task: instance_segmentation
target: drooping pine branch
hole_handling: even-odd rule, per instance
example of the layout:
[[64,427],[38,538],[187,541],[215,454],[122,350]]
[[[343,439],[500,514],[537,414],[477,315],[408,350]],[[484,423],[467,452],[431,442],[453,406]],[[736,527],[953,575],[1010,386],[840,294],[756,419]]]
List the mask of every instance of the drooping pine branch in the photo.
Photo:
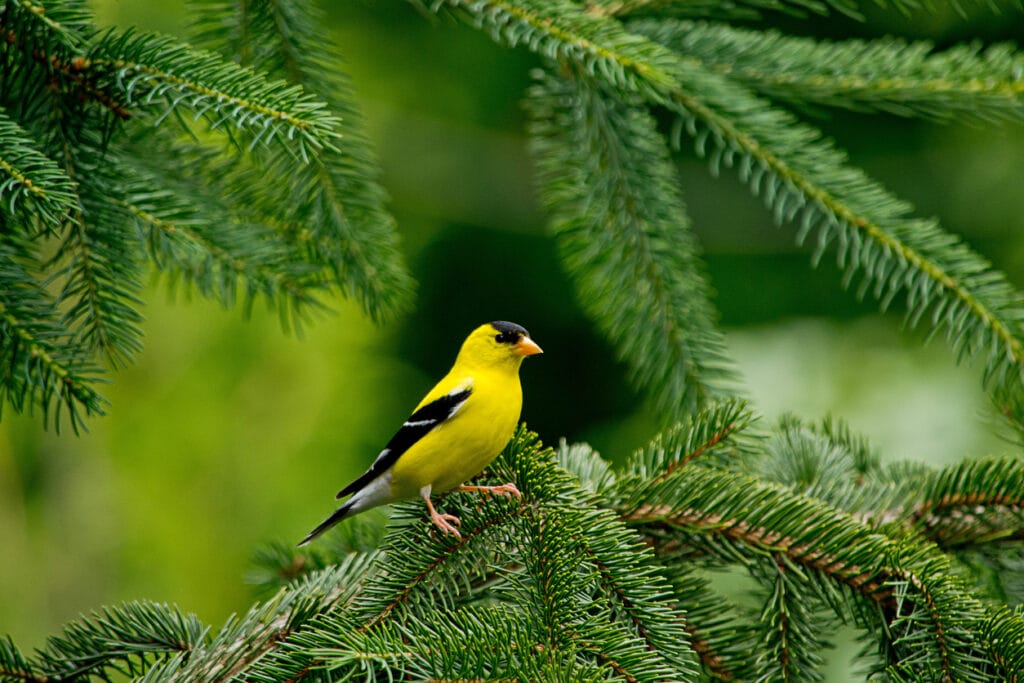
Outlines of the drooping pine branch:
[[124,159],[133,172],[125,184],[124,208],[131,215],[151,261],[166,275],[170,288],[194,288],[203,296],[220,301],[227,308],[241,301],[247,312],[257,298],[263,298],[269,307],[277,306],[284,329],[299,328],[314,314],[324,308],[323,297],[328,286],[321,266],[270,226],[244,220],[211,189],[211,180],[203,176],[175,178],[170,169],[202,162],[202,155],[197,159],[196,150],[178,145],[168,145],[158,159],[146,159],[140,154]]
[[[275,6],[277,41],[258,36],[265,50],[252,68],[166,37],[114,30],[99,31],[85,4],[76,0],[45,2],[6,0],[0,4],[0,130],[0,226],[37,243],[23,245],[19,283],[26,274],[35,279],[35,289],[56,292],[51,308],[60,312],[60,332],[47,335],[48,350],[40,346],[23,315],[43,308],[4,304],[6,323],[20,331],[2,340],[4,359],[37,352],[30,362],[8,364],[2,394],[17,411],[39,408],[47,416],[58,377],[64,384],[62,391],[76,431],[84,414],[101,412],[92,384],[100,367],[81,373],[64,360],[97,357],[115,369],[129,363],[141,347],[140,278],[147,260],[155,263],[170,279],[229,305],[262,299],[278,311],[286,329],[300,325],[322,306],[331,286],[360,301],[368,314],[378,319],[402,309],[411,291],[411,279],[401,260],[393,220],[385,210],[377,169],[344,78],[322,75],[337,70],[330,51],[305,49],[323,42],[314,8],[306,2]],[[319,88],[330,98],[337,111],[312,93]]]
[[681,418],[721,391],[730,372],[701,260],[677,186],[678,180],[653,119],[642,110],[621,104],[586,76],[562,77],[541,74],[527,101],[531,114],[531,148],[537,161],[539,189],[552,215],[551,228],[557,237],[566,267],[574,278],[581,302],[615,345],[619,356],[629,364],[634,382],[649,394],[667,421]]
[[885,309],[898,294],[904,296],[910,325],[928,317],[934,331],[943,332],[959,359],[983,359],[986,386],[1019,394],[1024,370],[1024,342],[1021,335],[1024,307],[1020,293],[990,264],[934,222],[910,217],[910,208],[856,168],[849,166],[844,155],[814,129],[753,95],[745,87],[636,34],[627,32],[616,20],[580,10],[578,6],[558,0],[451,0],[434,6],[449,6],[505,44],[525,46],[554,60],[564,59],[626,97],[639,96],[678,115],[674,141],[681,146],[684,132],[693,138],[698,153],[708,158],[713,171],[732,166],[782,224],[796,223],[798,243],[816,233],[815,261],[834,244],[838,263],[845,272],[844,285],[860,274],[859,294],[872,293]]
[[3,237],[0,241],[0,379],[0,405],[7,403],[17,412],[30,411],[36,406],[42,411],[44,424],[52,424],[59,429],[62,415],[66,414],[70,425],[76,432],[83,427],[83,418],[95,414],[103,414],[104,401],[93,388],[99,371],[89,355],[69,345],[72,333],[63,323],[55,302],[23,264],[32,260],[30,245]]
[[[769,13],[782,13],[804,18],[811,14],[824,16],[838,13],[857,20],[863,20],[862,3],[852,0],[739,0],[735,2],[723,3],[710,0],[592,0],[588,5],[588,12],[595,15],[627,18],[631,16],[690,17],[758,19]],[[906,15],[933,10],[939,6],[926,0],[883,0],[875,4]],[[1001,11],[1000,3],[990,0],[958,1],[954,6],[959,13],[964,14],[965,5],[980,4],[997,13]],[[1013,0],[1010,4],[1020,6],[1019,1]]]
[[141,315],[140,311],[141,266],[136,255],[135,235],[127,228],[120,191],[115,179],[96,167],[88,167],[79,183],[81,208],[69,225],[49,269],[63,279],[59,299],[68,305],[64,315],[64,325],[78,332],[74,342],[99,355],[116,368],[128,365],[142,346]]
[[904,294],[910,325],[928,317],[933,330],[943,332],[959,359],[980,357],[986,364],[984,376],[988,387],[1019,386],[1024,354],[1019,330],[1024,314],[1019,294],[1000,273],[953,235],[943,232],[936,222],[910,218],[908,207],[858,170],[847,166],[843,155],[820,138],[817,132],[744,93],[739,87],[713,74],[691,70],[685,79],[700,93],[700,103],[684,95],[678,102],[693,115],[681,111],[683,126],[694,133],[698,150],[709,154],[712,164],[736,165],[740,176],[762,198],[781,223],[799,219],[798,242],[817,230],[815,260],[834,242],[846,284],[860,274],[859,294],[873,293],[884,309],[899,294]]
[[[205,0],[192,3],[197,40],[243,63],[324,96],[332,111],[340,117],[340,136],[299,171],[301,178],[275,186],[260,184],[261,192],[244,192],[253,182],[236,182],[243,194],[234,198],[235,206],[245,207],[257,222],[275,223],[284,227],[283,234],[310,253],[310,258],[326,264],[340,290],[357,298],[372,318],[389,318],[407,306],[413,285],[400,254],[394,220],[385,207],[387,197],[379,182],[380,170],[362,122],[349,80],[339,68],[344,62],[326,31],[319,11],[309,2],[280,2],[265,0],[245,3],[244,11],[235,12],[235,3]],[[258,174],[295,174],[293,169],[277,164],[258,170]],[[302,197],[287,189],[301,187]]]

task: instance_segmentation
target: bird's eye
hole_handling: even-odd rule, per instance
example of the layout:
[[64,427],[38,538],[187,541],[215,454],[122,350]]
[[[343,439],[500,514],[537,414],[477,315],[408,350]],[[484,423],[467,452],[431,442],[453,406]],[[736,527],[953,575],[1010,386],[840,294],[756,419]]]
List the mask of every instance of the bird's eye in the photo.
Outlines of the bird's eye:
[[495,336],[495,340],[499,343],[510,344],[516,343],[519,339],[520,335],[513,331],[506,331],[500,333]]

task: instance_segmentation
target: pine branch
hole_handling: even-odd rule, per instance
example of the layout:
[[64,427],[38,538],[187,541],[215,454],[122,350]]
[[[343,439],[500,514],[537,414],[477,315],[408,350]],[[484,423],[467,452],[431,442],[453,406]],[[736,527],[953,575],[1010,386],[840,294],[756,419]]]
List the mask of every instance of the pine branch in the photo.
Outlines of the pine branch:
[[923,535],[945,549],[958,549],[983,544],[1024,540],[1024,463],[1017,457],[997,458],[991,457],[956,464],[943,469],[930,478],[924,488],[922,499],[910,512],[909,519]]
[[525,681],[531,670],[543,670],[532,661],[536,657],[544,657],[545,649],[540,643],[535,643],[527,626],[504,610],[485,608],[463,610],[451,613],[417,630],[415,639],[410,638],[409,630],[395,624],[383,625],[371,632],[355,629],[341,619],[333,620],[333,640],[330,647],[323,650],[323,667],[326,672],[361,671],[368,677],[375,675],[388,676],[387,672],[402,671],[415,680],[448,681]]
[[42,410],[44,425],[51,423],[59,430],[62,413],[66,412],[69,424],[76,433],[84,426],[83,417],[103,413],[104,401],[91,386],[97,379],[98,370],[87,355],[68,347],[71,331],[63,325],[54,302],[22,264],[31,259],[27,245],[0,237],[0,379],[0,405],[8,402],[17,413],[39,406]]
[[152,675],[151,682],[202,681],[208,683],[247,679],[253,667],[264,664],[287,639],[324,614],[336,609],[340,609],[352,599],[370,566],[381,559],[376,552],[348,555],[329,568],[311,573],[289,584],[270,600],[255,605],[242,618],[232,616],[216,636],[195,649],[187,659],[171,660]]
[[674,139],[678,146],[684,130],[694,138],[698,153],[708,157],[713,171],[736,165],[740,178],[761,196],[780,224],[799,219],[798,242],[817,231],[815,263],[833,242],[837,247],[837,258],[847,285],[860,272],[859,294],[873,294],[884,310],[899,293],[905,294],[909,323],[914,326],[927,314],[934,332],[942,331],[959,359],[983,358],[985,385],[1019,393],[1024,365],[1024,345],[1020,333],[1024,312],[1021,295],[990,264],[933,222],[909,217],[910,208],[857,169],[848,166],[844,155],[821,137],[819,132],[753,96],[743,87],[634,34],[626,33],[615,20],[589,15],[570,3],[554,0],[451,0],[447,3],[501,42],[514,46],[520,44],[552,59],[565,59],[626,96],[640,95],[652,104],[664,106],[679,117]]
[[111,174],[101,151],[81,145],[73,162],[78,178],[80,209],[70,222],[55,257],[48,266],[55,276],[63,279],[59,299],[66,307],[62,324],[78,332],[73,342],[103,356],[115,368],[127,366],[142,346],[141,315],[137,309],[143,304],[138,295],[140,288],[140,265],[136,259],[136,241],[126,227],[127,220],[116,174]]
[[47,134],[48,117],[39,110],[75,108],[86,102],[99,103],[119,118],[129,118],[130,114],[109,90],[92,79],[86,69],[88,62],[83,56],[95,31],[91,11],[80,0],[65,0],[42,5],[27,1],[7,0],[0,18],[0,28],[4,33],[0,48],[5,64],[5,78],[0,86],[0,101],[26,126],[41,134]]
[[732,468],[742,468],[743,462],[750,459],[759,448],[759,438],[753,426],[757,419],[744,400],[735,399],[710,403],[694,415],[658,434],[647,446],[635,452],[626,464],[623,475],[654,483],[662,480],[676,470],[696,461]]
[[531,146],[539,168],[538,185],[552,215],[551,229],[557,236],[563,259],[575,282],[581,302],[617,348],[617,354],[629,364],[634,383],[651,396],[666,420],[677,419],[697,408],[710,397],[723,392],[731,372],[710,300],[710,290],[679,192],[675,172],[652,118],[640,110],[621,105],[582,74],[572,79],[541,75],[527,102],[532,115]]
[[74,0],[41,3],[30,0],[6,0],[0,10],[0,26],[7,31],[7,43],[11,44],[10,35],[25,35],[32,49],[43,47],[47,53],[54,52],[57,48],[69,50],[81,49],[92,32],[93,16],[85,2]]
[[1002,680],[1008,683],[1018,683],[1023,680],[1024,662],[1024,618],[1019,608],[1015,613],[1003,608],[992,611],[983,628],[982,635],[998,668],[994,673]]
[[902,653],[900,661],[890,666],[889,670],[912,680],[937,680],[945,677],[953,680],[974,681],[988,680],[981,665],[985,661],[975,632],[981,624],[984,616],[980,603],[958,591],[953,580],[935,581],[929,577],[949,577],[951,572],[947,558],[934,553],[925,546],[916,546],[911,542],[895,543],[889,550],[889,563],[899,568],[890,584],[894,588],[895,616],[888,625],[893,647]]
[[[244,12],[233,12],[234,3],[208,0],[193,3],[195,28],[199,41],[262,71],[323,95],[331,109],[341,118],[340,137],[300,171],[302,177],[283,186],[300,188],[305,197],[286,196],[273,192],[248,197],[244,205],[258,207],[266,216],[281,214],[281,206],[289,207],[282,223],[295,225],[286,232],[310,250],[311,258],[328,264],[341,291],[355,296],[374,319],[389,318],[408,307],[413,285],[400,254],[394,220],[385,207],[388,197],[378,182],[380,171],[353,95],[350,81],[337,67],[344,61],[333,47],[333,41],[322,28],[323,20],[316,7],[307,2],[258,1],[245,3]],[[295,172],[289,168],[271,168],[285,177]]]
[[114,607],[105,608],[67,626],[60,636],[50,638],[38,657],[38,681],[63,681],[95,676],[107,679],[113,669],[126,676],[135,676],[145,670],[155,659],[181,652],[189,652],[201,646],[206,636],[206,627],[193,616],[183,614],[176,609],[165,604],[146,602],[134,602]]
[[[632,624],[629,637],[634,643],[621,642],[637,653],[636,665],[659,666],[676,677],[684,677],[692,670],[694,659],[686,640],[683,615],[672,605],[670,586],[660,572],[644,566],[644,562],[652,558],[650,551],[614,517],[587,504],[588,493],[576,487],[569,476],[554,465],[552,452],[539,450],[541,446],[536,436],[522,427],[494,466],[499,479],[511,479],[519,484],[525,499],[535,501],[521,521],[540,532],[573,530],[576,559],[569,559],[570,566],[578,566],[580,558],[593,569],[588,571],[606,597],[594,601],[598,604],[610,604],[615,623]],[[535,561],[551,560],[542,539],[536,539],[538,556]],[[560,522],[556,525],[536,516],[543,510],[554,511]],[[621,664],[630,661],[623,655]]]
[[34,666],[20,651],[9,637],[0,637],[0,681],[15,683],[48,683],[49,679],[43,675],[36,673]]
[[[984,610],[951,575],[949,562],[931,546],[911,538],[896,540],[877,534],[824,504],[782,488],[692,462],[662,475],[618,477],[602,497],[623,517],[592,507],[592,493],[577,487],[533,435],[521,430],[490,472],[492,478],[515,481],[524,494],[519,504],[452,494],[439,504],[459,507],[464,539],[433,534],[419,504],[402,505],[381,551],[349,554],[335,567],[309,573],[287,583],[273,599],[230,621],[213,639],[197,621],[189,636],[167,637],[176,630],[146,609],[123,609],[119,616],[92,617],[52,642],[38,669],[9,645],[0,647],[0,669],[47,680],[60,662],[67,670],[98,673],[114,667],[153,683],[180,680],[286,681],[410,677],[419,680],[609,680],[638,681],[693,680],[696,652],[707,674],[719,680],[747,680],[755,670],[772,678],[812,680],[817,674],[823,608],[871,633],[882,633],[893,680],[991,681],[1023,656],[1018,617]],[[682,544],[697,548],[725,563],[738,563],[770,589],[762,621],[771,651],[749,645],[754,632],[691,576],[694,564],[673,562]],[[305,552],[279,548],[274,563],[292,568]],[[622,521],[647,535],[661,555],[657,558]],[[670,562],[673,583],[665,581],[665,562]],[[710,424],[693,433],[715,434]],[[683,617],[681,606],[692,612],[693,622]],[[170,643],[192,643],[174,650]]]
[[[408,300],[412,281],[401,260],[392,218],[387,214],[376,168],[344,79],[321,75],[337,69],[331,51],[305,49],[322,40],[315,9],[306,3],[275,6],[281,40],[268,43],[283,58],[280,64],[265,53],[259,60],[275,70],[287,62],[293,85],[168,38],[125,31],[98,31],[83,1],[62,0],[41,4],[27,0],[3,0],[0,5],[0,137],[0,224],[31,238],[51,239],[53,244],[27,250],[38,261],[26,270],[38,280],[37,287],[58,292],[53,308],[62,312],[60,349],[44,349],[43,365],[56,367],[65,358],[98,355],[114,368],[128,364],[141,347],[139,283],[143,251],[176,282],[231,305],[241,301],[249,308],[257,297],[276,307],[286,328],[300,326],[322,305],[322,296],[332,285],[359,300],[373,318],[396,313]],[[51,378],[36,392],[28,377],[36,369],[4,374],[4,394],[16,410],[38,405],[48,412]],[[300,86],[341,90],[336,105],[346,124]],[[70,368],[55,371],[82,400],[67,400],[76,431],[83,397]],[[19,340],[32,335],[9,303],[4,305],[7,324],[20,326]],[[166,133],[172,118],[187,143]],[[13,340],[3,349],[3,359],[17,355]],[[91,398],[86,412],[102,412]]]
[[[475,656],[477,676],[504,676],[538,667],[548,675],[571,664],[573,676],[599,669],[636,681],[682,680],[692,671],[692,655],[686,647],[681,615],[670,605],[668,584],[642,562],[651,555],[609,512],[598,512],[584,502],[587,494],[572,485],[569,477],[557,469],[534,435],[521,430],[495,465],[494,476],[515,481],[524,495],[519,504],[452,495],[440,504],[471,503],[460,511],[462,539],[423,534],[422,505],[404,505],[383,548],[388,561],[374,570],[346,610],[327,615],[291,636],[290,644],[253,669],[252,680],[298,680],[325,669],[333,676],[347,675],[361,665],[360,652],[372,653],[372,670],[387,676],[402,671],[414,676],[461,677],[468,670],[449,666]],[[515,641],[515,655],[525,669],[500,669],[509,651],[478,646],[475,654],[465,652],[475,633],[472,625],[484,618],[473,598],[480,580],[494,584],[490,600],[507,608],[521,638]],[[455,624],[449,636],[455,647],[438,639],[437,624]],[[426,650],[408,648],[408,642],[431,643]],[[496,577],[482,576],[487,567],[498,568]],[[588,532],[599,529],[603,540],[595,541]]]
[[688,643],[684,614],[672,605],[666,581],[652,565],[642,566],[637,560],[650,552],[613,514],[603,513],[579,514],[574,523],[580,526],[583,556],[596,568],[599,585],[611,607],[611,618],[618,623],[628,624],[647,652],[646,657],[652,661],[664,656],[672,667],[667,670],[676,675],[693,669],[693,662],[689,650],[684,651],[687,657],[671,656],[681,644]]
[[797,681],[818,681],[823,680],[820,670],[824,661],[820,653],[829,645],[821,635],[829,631],[811,608],[814,604],[807,599],[799,576],[794,577],[785,564],[775,564],[774,573],[767,581],[766,594],[759,620],[762,627],[761,651],[758,663],[758,680]]
[[[405,624],[408,611],[435,605],[450,608],[461,600],[465,591],[486,568],[495,564],[490,545],[495,535],[503,539],[512,516],[518,512],[515,506],[493,501],[483,508],[460,513],[462,539],[438,536],[423,518],[423,504],[410,503],[396,506],[395,521],[409,532],[389,535],[380,551],[389,559],[386,565],[378,561],[369,569],[359,591],[345,612],[316,619],[290,640],[297,645],[273,652],[265,661],[260,661],[247,676],[247,680],[275,681],[304,679],[323,668],[325,656],[333,652],[335,646],[348,647],[333,640],[340,623],[346,624],[343,630],[365,633],[397,623]],[[440,580],[444,576],[453,577],[451,583]]]
[[844,619],[854,619],[873,631],[880,627],[892,635],[890,645],[902,669],[931,680],[934,666],[957,680],[982,680],[972,673],[978,653],[970,628],[980,622],[980,603],[968,596],[950,576],[946,559],[925,546],[906,541],[894,541],[869,530],[823,504],[739,475],[703,468],[681,468],[653,486],[628,484],[615,504],[623,518],[651,538],[668,556],[685,557],[696,551],[726,564],[737,562],[747,566],[761,562],[784,566],[801,578],[803,591],[810,591]]
[[3,213],[2,224],[9,225],[15,230],[29,234],[36,231],[48,231],[58,228],[68,214],[77,209],[74,184],[57,164],[36,149],[34,142],[19,125],[0,110],[0,190],[0,209]]
[[954,555],[957,561],[966,568],[968,580],[972,582],[975,593],[981,598],[1011,607],[1024,605],[1024,541],[1006,541],[1001,543],[971,546],[963,550],[955,550]]
[[832,416],[827,416],[816,426],[811,427],[812,431],[825,437],[829,442],[842,448],[849,453],[853,461],[853,469],[863,477],[881,471],[881,457],[872,444],[864,437],[854,432],[847,423]]
[[304,163],[320,149],[331,145],[337,136],[337,118],[327,112],[324,104],[296,87],[279,82],[270,82],[253,71],[170,39],[152,35],[110,31],[95,41],[80,67],[100,86],[118,94],[128,107],[151,116],[156,125],[183,108],[206,120],[212,129],[225,131],[246,140],[245,148],[251,150],[259,145],[278,144],[286,154],[295,156]]
[[305,579],[332,566],[337,560],[337,555],[332,556],[312,550],[300,549],[304,552],[298,552],[294,546],[279,542],[274,542],[258,548],[252,560],[252,567],[246,574],[246,582],[256,588],[257,593],[265,597],[270,597],[288,585]]
[[[690,0],[594,0],[588,5],[587,12],[596,16],[625,17],[636,15],[705,16],[709,15],[716,16],[726,13],[730,16],[741,16],[749,19],[760,17],[765,10],[777,11],[800,16],[808,14],[827,15],[834,9],[845,15],[857,18],[861,17],[856,0],[743,0],[723,6],[715,7],[714,3],[694,2]],[[915,0],[898,0],[895,4],[901,6],[917,6]]]
[[[702,0],[590,0],[587,12],[600,16],[626,17],[636,15],[718,17],[752,19],[761,18],[765,12],[778,12],[798,17],[813,15],[827,16],[835,12],[857,20],[863,20],[864,16],[860,9],[862,3],[855,0],[740,0],[729,3],[706,2]],[[928,0],[892,0],[873,3],[907,15],[924,10],[932,10],[937,6]],[[995,0],[980,1],[997,14],[1001,9]],[[964,10],[960,1],[953,5],[963,15]]]
[[686,615],[686,630],[694,652],[698,655],[704,674],[712,681],[741,681],[754,680],[757,675],[756,661],[763,635],[758,621],[748,611],[736,608],[725,595],[718,592],[701,576],[690,563],[662,563],[669,576],[678,606]]
[[701,153],[710,141],[712,165],[737,163],[740,176],[771,207],[779,221],[789,221],[801,215],[800,242],[815,228],[818,232],[815,261],[833,240],[837,243],[837,262],[845,270],[844,283],[850,283],[859,270],[862,276],[858,294],[872,293],[885,309],[898,293],[905,293],[909,324],[914,325],[927,314],[934,331],[942,331],[960,359],[982,357],[986,364],[985,379],[988,386],[1019,386],[1024,350],[1019,334],[1022,317],[1021,297],[1000,273],[955,237],[942,231],[935,222],[907,218],[908,207],[857,170],[844,165],[844,156],[818,137],[817,132],[799,124],[778,110],[770,110],[728,82],[710,74],[693,72],[693,82],[702,100],[723,108],[721,114],[696,101],[690,101],[696,116],[683,115]]
[[[397,560],[389,569],[374,576],[374,581],[365,587],[355,613],[361,630],[371,629],[384,622],[392,620],[421,605],[425,602],[454,606],[465,597],[464,590],[477,582],[489,566],[507,564],[495,560],[493,547],[497,539],[504,539],[515,517],[522,512],[522,507],[500,501],[489,501],[488,505],[460,512],[462,538],[456,539],[441,534],[423,518],[422,504],[410,503],[396,509],[398,523],[420,526],[420,534],[393,535],[383,547],[384,552]],[[456,583],[439,583],[437,578],[442,575],[456,577]],[[430,534],[429,543],[424,543],[420,535]],[[451,503],[455,496],[444,499],[443,505]]]
[[199,164],[195,152],[172,148],[159,161],[134,155],[125,161],[134,170],[125,184],[124,208],[130,214],[154,264],[166,274],[173,290],[179,283],[229,307],[241,299],[245,310],[250,310],[255,300],[261,296],[269,307],[277,306],[283,327],[298,329],[316,313],[326,307],[320,299],[327,286],[322,274],[323,266],[310,259],[271,227],[241,219],[216,195],[203,175],[178,179],[169,167]]
[[766,481],[777,482],[798,493],[820,499],[855,516],[861,522],[876,528],[888,523],[905,520],[905,510],[919,493],[922,472],[903,471],[898,467],[882,468],[864,441],[854,438],[844,426],[826,420],[821,426],[806,425],[793,416],[783,417],[765,445],[765,455],[748,472]]
[[817,104],[863,111],[879,111],[905,116],[918,116],[946,121],[971,121],[980,124],[1024,118],[1024,81],[1019,77],[1024,66],[1024,56],[1014,45],[958,45],[940,52],[928,41],[909,42],[892,38],[835,42],[788,36],[776,31],[761,31],[700,22],[643,20],[629,23],[629,29],[645,36],[758,93],[797,104]]

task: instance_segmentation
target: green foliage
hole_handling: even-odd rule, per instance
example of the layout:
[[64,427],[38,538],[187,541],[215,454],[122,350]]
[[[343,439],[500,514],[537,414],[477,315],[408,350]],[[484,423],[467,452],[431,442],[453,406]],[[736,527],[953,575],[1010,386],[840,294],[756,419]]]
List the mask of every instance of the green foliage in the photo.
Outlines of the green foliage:
[[630,21],[629,28],[702,63],[704,67],[736,81],[759,94],[799,105],[818,105],[938,119],[943,121],[966,120],[981,123],[1020,119],[1024,83],[1021,79],[1024,58],[1014,44],[1000,44],[983,47],[979,44],[957,45],[941,51],[927,41],[908,42],[890,37],[873,40],[823,41],[788,36],[776,31],[754,31],[716,23],[646,20]]
[[541,82],[530,93],[532,148],[539,161],[538,186],[552,213],[552,229],[558,238],[566,266],[577,278],[578,296],[630,366],[636,385],[648,389],[666,422],[678,419],[723,390],[722,379],[727,373],[723,340],[717,328],[709,291],[675,178],[667,146],[658,134],[653,117],[617,101],[587,77],[559,78],[540,75]]
[[73,427],[78,427],[82,422],[81,406],[88,413],[102,413],[103,401],[93,388],[98,369],[88,355],[70,344],[70,333],[61,322],[61,316],[54,302],[30,271],[28,265],[32,260],[32,245],[25,239],[7,239],[0,242],[0,312],[0,334],[3,342],[0,346],[0,359],[3,369],[3,381],[0,385],[0,406],[8,402],[16,411],[31,410],[36,406],[41,407],[44,423],[60,424],[60,410],[66,407],[68,418]]
[[[105,364],[116,368],[130,363],[142,346],[140,288],[147,261],[166,273],[169,281],[232,306],[239,299],[248,307],[259,297],[278,309],[286,327],[303,324],[332,288],[357,299],[375,319],[393,315],[407,304],[411,285],[397,249],[394,223],[384,208],[385,196],[375,181],[377,167],[350,97],[332,88],[339,80],[309,76],[337,69],[327,56],[328,37],[310,29],[315,19],[306,6],[284,8],[288,21],[274,23],[301,59],[291,69],[261,57],[251,67],[164,36],[99,29],[84,4],[68,0],[42,4],[9,0],[0,5],[0,60],[4,75],[0,89],[0,275],[2,386],[3,400],[17,411],[40,409],[46,421],[60,427],[62,412],[77,432],[87,415],[103,412],[96,386]],[[332,93],[328,103],[311,93],[315,90]]]
[[[506,45],[525,45],[553,62],[551,68],[583,73],[616,93],[623,107],[663,107],[674,119],[671,141],[678,148],[688,136],[699,155],[707,159],[714,174],[731,167],[772,212],[778,223],[794,226],[798,243],[814,235],[814,263],[833,247],[847,287],[859,276],[858,296],[873,295],[884,310],[901,295],[911,326],[927,319],[933,331],[942,333],[959,358],[983,360],[985,383],[998,396],[1020,396],[1024,359],[1021,326],[1024,315],[1020,293],[984,259],[934,221],[911,217],[911,207],[856,168],[819,131],[758,96],[743,79],[715,67],[705,54],[718,53],[720,62],[732,61],[732,33],[704,31],[704,58],[691,56],[688,42],[678,38],[692,26],[669,20],[624,24],[597,4],[585,13],[569,2],[530,0],[466,1],[435,2],[437,8],[447,6]],[[998,76],[969,84],[979,94],[970,105],[978,119],[1001,117],[1022,97],[1016,82],[1021,58],[1019,52],[1005,47],[993,51],[991,60],[978,59],[961,47],[942,57],[929,58],[927,70],[966,60],[962,73],[974,70]],[[842,57],[828,66],[898,76],[917,67],[922,59],[875,60],[873,49],[892,56],[891,43],[885,41],[866,50],[860,42],[837,49]],[[781,53],[806,63],[815,54],[805,41],[781,42],[779,47],[768,46],[756,60],[767,70]],[[595,183],[584,198],[563,197],[557,209],[568,212],[571,206],[601,205],[603,188]],[[548,162],[554,167],[566,156],[540,140],[535,145],[542,171]],[[669,193],[662,208],[644,207],[650,215],[678,215],[679,200]],[[894,107],[909,101],[906,92],[875,92],[876,105],[889,97]],[[948,96],[927,101],[930,110],[951,111]],[[925,94],[931,87],[919,80],[906,88]],[[652,185],[662,183],[661,172],[654,170],[645,176]],[[536,89],[539,111],[544,112],[545,89]],[[836,94],[854,106],[858,99],[848,91]],[[588,263],[579,259],[566,264],[584,270]],[[547,128],[538,124],[534,129],[547,136]],[[552,114],[548,125],[557,125],[558,117]],[[652,33],[667,44],[646,37]]]
[[185,615],[165,604],[142,602],[107,608],[68,625],[60,636],[52,637],[32,661],[25,658],[9,640],[0,645],[0,678],[31,681],[72,680],[95,677],[109,679],[110,671],[117,671],[126,676],[136,676],[148,669],[165,655],[193,651],[206,639],[207,627],[192,615]]
[[[329,557],[319,550],[275,546],[260,554],[260,580],[276,594],[210,636],[206,627],[161,604],[130,604],[75,622],[34,657],[25,657],[8,641],[0,649],[0,680],[65,677],[71,672],[97,675],[113,666],[146,680],[258,681],[419,679],[546,680],[819,680],[823,637],[841,623],[855,625],[866,647],[865,663],[891,680],[1008,681],[1024,655],[1020,615],[992,605],[951,570],[951,557],[929,540],[928,526],[916,522],[924,510],[936,510],[935,494],[950,508],[960,503],[952,491],[973,491],[972,511],[990,504],[976,501],[985,494],[1017,515],[1000,518],[1008,535],[1024,531],[1020,502],[1007,501],[992,473],[1021,467],[1016,459],[994,460],[973,469],[957,465],[922,476],[907,469],[906,498],[897,517],[907,525],[878,527],[791,487],[767,483],[696,456],[742,442],[752,461],[769,456],[798,463],[806,457],[799,446],[771,446],[773,439],[796,428],[791,421],[764,431],[741,403],[718,404],[659,438],[614,477],[602,475],[597,489],[582,489],[533,435],[522,428],[486,477],[491,481],[515,480],[524,494],[520,501],[482,500],[474,494],[451,494],[438,505],[460,511],[463,538],[438,535],[417,502],[399,505],[380,550],[353,550]],[[730,568],[746,571],[758,586],[751,601],[724,597],[709,588],[701,572]],[[976,537],[960,542],[960,549],[1004,542],[1005,538]],[[826,476],[841,487],[847,472],[832,469]],[[689,446],[665,449],[666,441]]]
[[0,143],[4,151],[0,164],[5,178],[0,190],[0,196],[8,203],[8,212],[13,214],[16,209],[26,213],[19,218],[23,221],[35,221],[42,227],[59,225],[61,215],[74,209],[74,188],[70,179],[56,163],[36,149],[25,131],[0,111]]
[[[960,360],[978,360],[985,385],[1010,420],[1024,430],[1024,298],[987,260],[859,170],[813,126],[777,103],[981,122],[1021,120],[1023,57],[1013,45],[948,47],[891,40],[821,42],[712,22],[773,12],[861,14],[853,0],[754,0],[730,4],[647,0],[576,3],[565,0],[435,0],[428,9],[461,17],[506,46],[525,46],[544,60],[526,97],[530,146],[554,238],[580,301],[667,426],[616,469],[584,443],[547,448],[522,428],[483,479],[515,482],[524,495],[517,502],[450,493],[437,506],[460,512],[462,537],[441,536],[416,502],[399,505],[383,540],[355,522],[326,550],[273,545],[260,552],[250,579],[267,599],[215,631],[163,604],[133,603],[83,617],[31,656],[0,639],[0,681],[107,678],[115,671],[147,681],[451,680],[556,681],[820,680],[827,636],[845,624],[864,646],[857,664],[878,681],[1016,681],[1024,661],[1024,464],[1016,457],[976,459],[940,468],[889,463],[838,420],[809,424],[791,416],[768,426],[739,398],[672,153],[692,144],[714,175],[731,168],[800,243],[812,239],[814,264],[832,250],[846,285],[942,335]],[[136,32],[100,31],[76,1],[43,6],[7,0],[0,10],[4,78],[0,87],[0,352],[3,401],[58,425],[65,409],[74,428],[102,408],[99,361],[125,365],[140,348],[139,284],[147,261],[172,282],[230,305],[265,299],[289,325],[303,323],[333,289],[357,299],[373,318],[395,314],[411,291],[365,132],[315,7],[307,2],[194,3],[196,40],[216,53]],[[754,589],[739,597],[717,590],[716,575],[744,574]]]
[[364,130],[350,82],[342,70],[345,62],[324,30],[322,14],[309,1],[284,3],[267,1],[247,3],[245,12],[235,12],[235,4],[208,0],[195,1],[190,4],[197,41],[237,61],[321,95],[344,123],[344,132],[308,164],[297,170],[301,177],[290,178],[296,171],[292,165],[276,165],[273,169],[282,182],[268,187],[249,174],[239,178],[237,204],[246,206],[256,220],[283,226],[287,238],[301,246],[310,261],[328,266],[339,289],[359,299],[365,310],[376,319],[391,318],[407,305],[413,284],[401,261],[393,217],[383,209],[388,198],[378,182],[378,162]]

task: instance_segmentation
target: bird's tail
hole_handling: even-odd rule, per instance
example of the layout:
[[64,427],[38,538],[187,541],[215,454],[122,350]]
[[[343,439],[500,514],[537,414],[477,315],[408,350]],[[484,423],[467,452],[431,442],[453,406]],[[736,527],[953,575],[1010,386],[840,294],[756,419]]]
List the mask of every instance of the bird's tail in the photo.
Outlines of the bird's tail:
[[352,513],[351,509],[355,500],[349,500],[322,522],[305,537],[298,545],[298,547],[306,545],[329,529]]

